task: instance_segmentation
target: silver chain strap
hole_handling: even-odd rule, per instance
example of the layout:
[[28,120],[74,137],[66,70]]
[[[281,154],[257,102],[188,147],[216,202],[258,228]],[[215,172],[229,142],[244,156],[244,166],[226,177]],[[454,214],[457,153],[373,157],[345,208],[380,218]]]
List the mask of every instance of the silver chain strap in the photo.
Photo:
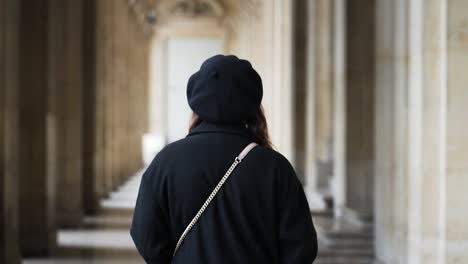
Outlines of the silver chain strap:
[[230,167],[207,199],[199,210],[198,212],[186,228],[179,239],[179,240],[172,255],[174,256],[177,251],[185,238],[189,232],[198,220],[223,185],[235,168],[242,160],[252,148],[258,144],[251,143],[244,149],[238,157],[236,157],[234,161]]

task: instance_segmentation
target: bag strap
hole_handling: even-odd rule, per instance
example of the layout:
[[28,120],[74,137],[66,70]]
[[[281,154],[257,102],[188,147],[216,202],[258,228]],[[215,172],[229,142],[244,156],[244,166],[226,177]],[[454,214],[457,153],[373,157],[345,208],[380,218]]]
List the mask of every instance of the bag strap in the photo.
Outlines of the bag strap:
[[225,182],[236,167],[247,155],[254,147],[259,144],[252,142],[243,149],[241,153],[237,156],[232,164],[225,174],[221,179],[210,195],[206,200],[202,206],[189,224],[184,231],[180,237],[174,251],[173,257],[177,251],[185,238],[189,232],[198,220],[205,210],[210,203],[216,195]]

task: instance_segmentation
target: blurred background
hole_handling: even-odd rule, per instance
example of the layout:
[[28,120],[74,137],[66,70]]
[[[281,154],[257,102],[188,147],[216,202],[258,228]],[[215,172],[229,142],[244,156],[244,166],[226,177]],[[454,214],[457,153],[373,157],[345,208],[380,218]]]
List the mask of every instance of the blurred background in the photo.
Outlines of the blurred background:
[[186,135],[190,113],[185,94],[187,79],[207,57],[218,53],[233,54],[250,60],[263,78],[265,108],[273,143],[291,162],[304,186],[319,237],[319,257],[316,263],[415,263],[468,263],[468,101],[468,1],[462,0],[27,0],[0,0],[0,263],[141,263],[128,232],[142,169],[163,146]]

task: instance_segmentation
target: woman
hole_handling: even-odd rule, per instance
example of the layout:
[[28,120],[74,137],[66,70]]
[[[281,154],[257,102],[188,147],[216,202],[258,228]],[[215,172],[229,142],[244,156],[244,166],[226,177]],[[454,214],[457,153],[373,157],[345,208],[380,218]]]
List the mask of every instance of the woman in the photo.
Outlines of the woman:
[[[204,62],[199,71],[192,75],[188,82],[187,93],[188,102],[194,113],[188,135],[183,139],[168,145],[157,155],[142,177],[130,234],[139,252],[148,263],[189,263],[193,264],[228,263],[312,263],[317,254],[317,240],[308,205],[301,185],[292,167],[286,158],[272,149],[268,135],[266,121],[261,105],[263,91],[261,78],[248,61],[232,56],[217,55]],[[251,142],[258,143],[236,167],[191,228],[187,227],[240,153]],[[185,238],[178,242],[184,232]]]

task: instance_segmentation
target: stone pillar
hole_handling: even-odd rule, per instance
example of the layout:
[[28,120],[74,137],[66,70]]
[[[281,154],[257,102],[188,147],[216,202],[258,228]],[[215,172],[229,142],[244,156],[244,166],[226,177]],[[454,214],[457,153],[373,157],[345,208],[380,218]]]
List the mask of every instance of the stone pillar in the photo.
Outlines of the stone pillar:
[[128,154],[128,97],[128,91],[129,89],[127,79],[129,75],[128,68],[128,41],[129,33],[127,32],[128,22],[129,24],[128,16],[127,3],[123,1],[117,1],[114,5],[113,26],[114,24],[114,54],[114,80],[115,84],[113,88],[115,89],[114,107],[115,126],[115,146],[116,148],[114,152],[115,156],[116,181],[113,188],[117,188],[122,183],[124,178],[128,172],[128,163],[129,159]]
[[128,109],[127,132],[128,130],[127,140],[129,148],[128,158],[129,160],[127,169],[128,173],[123,180],[127,180],[130,175],[134,172],[134,168],[136,161],[136,148],[135,143],[136,133],[138,126],[138,116],[136,112],[137,98],[139,92],[139,87],[136,81],[136,76],[139,69],[136,60],[138,58],[138,54],[135,49],[140,46],[137,42],[138,36],[134,26],[135,21],[133,21],[131,16],[127,13],[128,24],[126,29],[128,33],[131,37],[131,39],[128,39],[127,46],[127,58],[128,76],[127,80],[128,94]]
[[316,0],[316,12],[314,17],[316,18],[315,30],[316,37],[315,54],[315,141],[317,184],[318,189],[325,193],[329,191],[329,184],[331,173],[331,167],[332,163],[331,156],[332,130],[332,113],[333,108],[332,99],[333,84],[332,80],[333,62],[333,47],[332,43],[333,31],[332,15],[333,1],[325,0]]
[[305,175],[306,171],[305,166],[306,162],[305,155],[306,144],[305,140],[306,134],[306,110],[307,104],[306,100],[307,88],[306,84],[307,74],[307,56],[303,56],[309,52],[307,48],[307,38],[308,32],[307,28],[308,24],[307,9],[307,1],[301,0],[295,2],[293,18],[295,26],[294,31],[294,69],[293,73],[294,101],[293,105],[294,107],[293,113],[294,123],[294,134],[293,138],[294,144],[294,150],[295,162],[294,166],[297,174],[301,182],[305,183]]
[[97,3],[93,0],[85,0],[83,13],[84,17],[83,65],[83,169],[83,188],[84,208],[85,214],[94,214],[97,212],[99,199],[104,196],[104,143],[104,99],[102,83],[102,77],[105,65],[102,61],[103,43],[102,34],[102,16],[97,17]]
[[113,62],[111,67],[112,73],[112,84],[109,88],[113,90],[112,107],[112,119],[113,127],[112,131],[113,135],[112,155],[113,159],[113,170],[112,179],[113,177],[112,190],[114,190],[121,184],[122,170],[124,166],[124,153],[121,153],[123,142],[125,125],[124,127],[126,107],[124,100],[125,86],[124,88],[122,82],[123,78],[122,74],[126,75],[125,70],[125,62],[123,57],[124,45],[122,34],[123,33],[122,24],[124,18],[120,17],[121,2],[115,1],[111,4],[112,8],[112,16],[111,20],[112,26],[112,58]]
[[121,39],[118,38],[118,26],[119,28],[117,13],[118,3],[115,1],[108,1],[107,7],[108,9],[109,29],[109,39],[110,43],[109,58],[108,58],[110,74],[108,77],[107,87],[109,94],[109,112],[108,116],[110,124],[109,129],[110,142],[107,146],[110,152],[110,157],[111,161],[109,178],[111,179],[109,192],[114,190],[119,184],[120,146],[119,142],[121,137],[121,131],[119,126],[121,118],[120,114],[122,109],[119,103],[120,95],[119,75],[118,77],[120,57],[118,53]]
[[407,240],[408,178],[406,171],[408,164],[408,138],[407,99],[408,84],[407,80],[408,60],[408,52],[406,48],[408,33],[408,18],[406,10],[406,1],[401,0],[395,1],[378,0],[376,6],[377,31],[376,42],[376,65],[375,116],[375,193],[374,222],[375,226],[376,256],[387,263],[406,263],[407,249]]
[[122,58],[124,66],[121,78],[122,100],[123,111],[122,118],[122,143],[119,152],[122,153],[122,166],[120,178],[121,184],[133,173],[132,169],[132,165],[134,162],[134,147],[131,140],[133,136],[134,120],[131,107],[132,101],[132,90],[137,88],[131,86],[130,78],[131,79],[133,75],[131,67],[131,53],[135,46],[131,46],[129,36],[133,39],[136,33],[131,31],[130,27],[133,22],[130,18],[130,14],[128,4],[127,2],[122,1],[119,7],[119,15],[121,23],[120,29],[121,27],[120,35],[122,46]]
[[375,0],[357,0],[347,6],[346,17],[346,62],[346,94],[346,140],[346,168],[345,172],[346,178],[346,208],[347,216],[355,220],[369,222],[372,218],[373,213],[374,175],[374,80],[375,59],[374,54],[375,47],[374,43],[375,7]]
[[265,56],[268,58],[266,62],[270,67],[267,69],[268,73],[266,78],[271,78],[265,82],[265,88],[270,90],[265,92],[266,96],[264,102],[273,144],[294,164],[293,147],[293,86],[293,82],[292,78],[293,70],[293,31],[294,27],[293,22],[293,1],[273,0],[268,3],[264,2],[267,7],[269,19],[264,22],[271,35],[265,37],[271,37],[272,42],[270,43]]
[[464,116],[467,109],[466,71],[468,54],[466,38],[466,15],[468,11],[468,4],[464,1],[431,0],[427,1],[398,1],[392,2],[381,0],[377,2],[377,63],[376,118],[376,205],[375,209],[376,251],[377,258],[385,263],[463,263],[468,261],[466,217],[467,205],[465,190],[467,175],[468,145],[464,139],[468,131]]
[[346,184],[347,180],[346,169],[346,84],[346,33],[346,7],[348,4],[346,0],[334,0],[333,5],[333,40],[333,91],[333,178],[331,186],[333,196],[334,210],[335,217],[341,217],[345,206],[346,196]]
[[445,232],[445,249],[443,261],[448,264],[461,263],[468,263],[468,227],[466,219],[468,219],[468,200],[465,187],[468,186],[468,142],[465,138],[468,134],[468,122],[466,116],[468,109],[468,91],[467,87],[468,79],[467,71],[468,63],[468,2],[461,0],[446,1],[446,7],[442,7],[442,11],[446,11],[446,18],[442,12],[442,18],[447,19],[447,29],[444,33],[447,38],[446,46],[447,50],[447,71],[446,76],[447,88],[445,100],[447,109],[446,128],[445,134],[446,142],[446,178],[439,181],[443,188],[441,193],[445,198],[445,211],[441,211],[445,214],[444,228]]
[[[409,220],[407,225],[408,235],[407,262],[414,263],[443,263],[445,238],[444,232],[445,204],[446,200],[444,187],[446,175],[445,169],[446,163],[445,157],[446,153],[446,103],[447,81],[445,72],[446,54],[445,50],[446,28],[445,15],[446,9],[444,1],[436,0],[416,1],[409,7],[412,20],[408,21],[410,33],[410,37],[409,100],[409,107],[408,172],[409,183],[407,188],[408,210],[407,216]],[[401,232],[397,225],[395,232]]]
[[56,245],[55,204],[55,172],[56,164],[54,159],[56,147],[55,146],[56,118],[53,114],[55,110],[49,89],[48,22],[48,0],[39,0],[37,1],[29,1],[21,5],[20,48],[20,60],[19,58],[21,77],[19,81],[19,96],[20,100],[19,119],[19,157],[21,166],[19,167],[20,181],[20,239],[23,256],[38,255],[46,255],[52,253]]
[[78,226],[81,222],[83,214],[82,169],[82,94],[83,85],[82,64],[82,1],[70,0],[65,1],[59,0],[50,0],[49,20],[50,30],[49,37],[51,77],[49,81],[51,90],[59,95],[55,97],[56,110],[54,114],[56,117],[57,135],[57,220],[59,225],[68,227],[73,226]]
[[375,214],[376,246],[376,256],[385,263],[443,263],[443,259],[448,257],[445,226],[447,202],[446,190],[447,148],[447,66],[446,45],[447,41],[446,0],[430,0],[432,1],[393,2],[377,1],[377,46],[376,127],[376,150],[375,154],[376,198]]
[[18,232],[18,132],[18,125],[17,121],[18,117],[18,66],[17,62],[18,52],[18,33],[19,13],[17,0],[1,0],[0,5],[0,115],[0,225],[0,263],[20,264]]
[[106,195],[111,192],[116,184],[115,176],[117,171],[115,170],[116,164],[115,152],[116,146],[116,135],[115,128],[116,130],[115,120],[116,115],[114,107],[114,102],[116,95],[115,91],[114,72],[115,63],[114,58],[115,43],[114,42],[114,9],[115,1],[111,1],[101,1],[98,5],[98,16],[103,16],[103,28],[102,32],[104,41],[102,53],[103,53],[103,63],[102,67],[104,72],[102,84],[104,91],[103,90],[105,112],[104,119],[105,160],[105,178],[104,187]]
[[316,51],[316,43],[317,39],[316,30],[316,20],[317,5],[316,1],[307,1],[306,9],[307,11],[307,39],[306,43],[307,47],[306,65],[306,76],[305,105],[305,156],[304,166],[305,170],[304,185],[306,195],[311,209],[316,210],[320,210],[325,208],[325,203],[318,193],[318,186],[316,166],[316,113]]

